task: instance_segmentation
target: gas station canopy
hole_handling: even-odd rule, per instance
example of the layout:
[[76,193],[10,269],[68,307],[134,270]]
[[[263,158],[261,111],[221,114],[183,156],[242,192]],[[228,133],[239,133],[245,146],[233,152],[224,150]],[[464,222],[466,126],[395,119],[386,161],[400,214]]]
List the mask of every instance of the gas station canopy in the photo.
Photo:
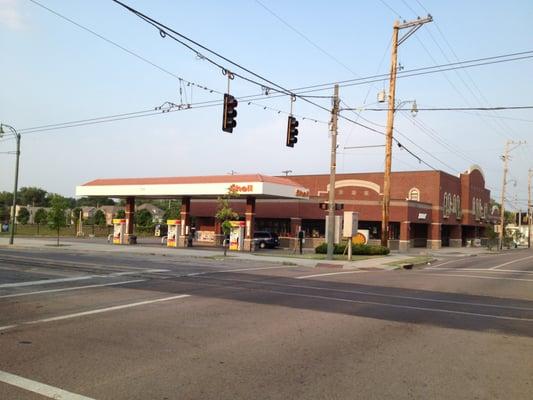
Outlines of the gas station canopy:
[[210,199],[225,195],[231,189],[241,195],[259,198],[309,199],[309,190],[288,178],[268,176],[259,174],[246,174],[244,175],[228,175],[177,177],[131,178],[97,179],[76,187],[76,196],[98,196],[116,198],[135,197],[159,199],[189,197],[199,199],[203,198]]

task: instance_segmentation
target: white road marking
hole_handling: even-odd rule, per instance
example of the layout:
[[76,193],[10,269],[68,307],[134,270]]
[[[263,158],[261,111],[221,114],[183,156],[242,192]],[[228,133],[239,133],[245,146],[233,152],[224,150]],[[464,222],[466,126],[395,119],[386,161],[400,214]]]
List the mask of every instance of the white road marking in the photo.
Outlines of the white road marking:
[[189,297],[191,295],[184,294],[180,295],[163,298],[132,303],[116,306],[109,307],[82,312],[76,313],[53,317],[36,320],[32,321],[24,322],[24,324],[35,324],[63,320],[83,316],[97,314],[112,311],[129,308],[150,304],[184,298]]
[[[506,277],[496,276],[481,276],[462,274],[443,274],[433,273],[430,275],[434,276],[453,277],[464,277],[475,278],[484,279],[503,280],[522,281],[529,282],[533,282],[533,279],[517,278]],[[422,275],[419,273],[414,273],[420,275]],[[423,275],[428,276],[427,274],[423,274]],[[456,271],[459,272],[461,271]]]
[[2,255],[2,258],[8,261],[13,261],[9,259],[28,261],[37,261],[42,263],[40,264],[66,266],[75,268],[79,266],[99,267],[112,268],[118,268],[132,270],[141,270],[145,268],[141,267],[137,267],[122,265],[115,265],[92,263],[88,262],[74,261],[61,261],[56,259],[37,257],[28,257],[12,255]]
[[[324,300],[328,300],[351,303],[375,305],[393,308],[408,309],[420,311],[425,311],[439,313],[445,313],[481,317],[508,320],[516,320],[520,321],[533,322],[533,319],[507,316],[459,311],[443,309],[402,305],[369,301],[347,299],[325,296],[305,294],[301,294],[292,292],[287,292],[275,290],[263,289],[257,289],[269,293],[273,293],[299,297],[314,298]],[[242,287],[236,286],[225,286],[225,287],[237,289],[243,289]],[[201,283],[208,286],[221,286],[213,284]]]
[[219,271],[215,271],[211,273],[239,272],[244,271],[264,270],[277,269],[290,268],[294,268],[299,266],[297,265],[283,265],[281,266],[266,267],[252,268],[246,268],[234,269]]
[[117,282],[102,284],[89,285],[81,286],[71,287],[56,289],[45,290],[32,292],[18,293],[0,296],[0,298],[7,298],[24,296],[40,294],[58,292],[77,290],[87,289],[91,288],[111,286],[119,285],[123,285],[131,283],[143,282],[147,280],[141,279],[136,280],[131,280],[127,281]]
[[4,326],[0,327],[0,331],[5,330],[7,330],[15,327],[18,325],[6,325],[8,326]]
[[436,312],[463,315],[509,320],[513,320],[533,322],[533,319],[507,316],[502,316],[490,314],[476,313],[434,308],[410,306],[376,302],[368,301],[347,299],[324,296],[300,294],[290,292],[274,291],[270,292],[292,296],[307,297],[328,300],[361,304],[365,304],[376,305],[394,308],[407,309],[422,311]]
[[183,294],[169,297],[150,300],[116,306],[109,307],[91,310],[77,313],[69,314],[53,317],[30,321],[23,322],[17,325],[16,324],[2,327],[0,330],[5,330],[17,327],[21,325],[30,325],[74,318],[88,315],[92,315],[106,312],[129,308],[150,304],[174,300],[189,297],[191,295]]
[[95,276],[90,275],[88,276],[75,277],[67,278],[49,279],[33,281],[18,282],[14,283],[0,284],[0,288],[5,288],[20,287],[36,285],[56,283],[69,282],[83,280],[91,279]]
[[[431,268],[438,268],[441,266],[461,261],[467,260],[472,258],[474,256],[463,256],[465,257],[461,257],[444,262],[440,264],[438,264]],[[507,253],[502,253],[504,254],[497,254],[486,256],[480,256],[483,257],[498,257],[500,256],[507,255]]]
[[456,272],[465,271],[478,272],[485,273],[500,274],[504,273],[521,274],[533,274],[533,271],[523,270],[509,270],[507,269],[503,270],[499,269],[497,270],[477,268],[444,268],[432,267],[428,267],[423,270],[431,270],[428,272],[439,271],[458,271]]
[[259,270],[281,269],[288,268],[293,268],[298,267],[297,265],[291,266],[286,265],[282,266],[269,267],[249,268],[231,269],[225,270],[207,271],[191,273],[183,275],[178,275],[178,277],[192,277],[211,274],[218,274],[232,272],[252,271]]
[[153,273],[168,272],[171,270],[167,269],[145,269],[141,270],[135,271],[122,272],[118,272],[105,275],[99,275],[105,277],[109,277],[124,276],[137,274],[142,273]]
[[0,370],[0,381],[10,385],[18,387],[23,389],[52,399],[61,400],[94,400],[94,399],[67,391],[42,383],[35,381],[6,372]]
[[527,257],[526,257],[514,260],[489,268],[490,270],[494,270],[507,265],[533,258],[533,256],[529,256]]
[[121,276],[133,275],[145,273],[152,273],[167,272],[171,270],[165,269],[143,269],[143,270],[124,272],[113,273],[104,275],[90,275],[75,277],[66,278],[50,279],[41,280],[10,283],[4,284],[0,284],[0,289],[5,288],[21,287],[28,286],[50,284],[92,279],[95,278],[109,278]]
[[385,294],[366,291],[352,290],[348,290],[329,288],[317,286],[305,285],[282,284],[266,281],[236,280],[238,279],[209,278],[211,279],[232,282],[255,283],[274,286],[278,286],[292,288],[309,289],[355,294],[369,295],[379,297],[391,298],[420,301],[452,304],[472,306],[478,306],[525,311],[533,311],[533,308],[519,307],[507,306],[491,304],[468,302],[419,297]]
[[295,277],[295,279],[304,279],[317,277],[328,276],[336,275],[347,274],[362,273],[367,271],[362,271],[358,270],[356,271],[347,271],[339,272],[327,273],[310,275],[302,276]]

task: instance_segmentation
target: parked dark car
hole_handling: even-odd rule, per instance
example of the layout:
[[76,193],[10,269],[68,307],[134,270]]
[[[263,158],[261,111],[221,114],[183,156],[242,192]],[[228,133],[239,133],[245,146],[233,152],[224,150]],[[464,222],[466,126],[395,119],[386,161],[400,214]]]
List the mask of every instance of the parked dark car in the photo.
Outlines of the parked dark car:
[[258,231],[254,233],[254,240],[255,246],[262,249],[265,248],[274,248],[279,246],[279,239],[278,234],[265,231]]

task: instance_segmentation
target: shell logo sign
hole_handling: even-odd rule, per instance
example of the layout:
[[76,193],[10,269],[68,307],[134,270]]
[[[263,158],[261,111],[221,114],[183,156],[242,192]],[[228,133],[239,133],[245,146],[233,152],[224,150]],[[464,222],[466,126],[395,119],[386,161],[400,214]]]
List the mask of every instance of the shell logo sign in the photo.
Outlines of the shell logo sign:
[[358,230],[358,233],[353,236],[352,239],[352,244],[357,245],[364,245],[368,243],[368,241],[369,231],[365,229],[366,230]]
[[239,192],[244,193],[249,192],[253,192],[253,185],[250,184],[246,185],[242,185],[232,184],[229,188],[230,191],[235,192]]
[[295,191],[295,195],[298,197],[309,197],[309,191],[305,190],[298,189]]

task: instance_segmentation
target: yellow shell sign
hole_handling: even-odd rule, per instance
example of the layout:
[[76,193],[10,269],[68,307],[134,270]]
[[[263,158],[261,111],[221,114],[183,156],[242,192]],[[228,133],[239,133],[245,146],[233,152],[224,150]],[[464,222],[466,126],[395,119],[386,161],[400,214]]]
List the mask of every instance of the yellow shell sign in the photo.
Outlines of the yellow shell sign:
[[357,234],[352,237],[352,244],[356,245],[360,245],[368,243],[365,235],[359,232]]

